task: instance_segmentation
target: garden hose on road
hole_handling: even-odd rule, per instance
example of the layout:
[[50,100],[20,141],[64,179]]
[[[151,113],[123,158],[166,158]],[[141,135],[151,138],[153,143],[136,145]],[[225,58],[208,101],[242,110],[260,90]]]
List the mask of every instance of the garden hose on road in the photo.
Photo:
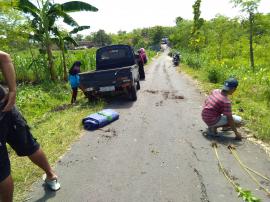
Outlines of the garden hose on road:
[[243,200],[247,202],[257,202],[261,201],[261,200],[257,198],[252,195],[251,191],[243,189],[240,185],[236,184],[232,178],[228,175],[223,165],[222,164],[218,154],[217,147],[218,149],[217,144],[216,142],[212,142],[212,144],[211,145],[215,153],[216,157],[218,161],[218,165],[223,174],[230,184],[232,184],[235,189],[235,190],[238,194],[238,197],[242,197]]
[[270,182],[270,179],[264,176],[258,172],[250,168],[244,164],[241,160],[238,155],[235,147],[231,145],[229,145],[228,148],[229,149],[231,153],[240,165],[244,170],[251,178],[257,185],[260,188],[265,191],[268,195],[269,197],[270,195],[270,194],[269,190],[260,184],[259,181],[251,174],[253,173],[259,176],[269,182]]
[[220,160],[217,149],[217,144],[218,143],[214,142],[211,144],[213,149],[214,149],[215,154],[218,161],[218,165],[223,174],[226,178],[233,186],[237,191],[238,186],[236,184],[228,175],[225,170],[225,169]]

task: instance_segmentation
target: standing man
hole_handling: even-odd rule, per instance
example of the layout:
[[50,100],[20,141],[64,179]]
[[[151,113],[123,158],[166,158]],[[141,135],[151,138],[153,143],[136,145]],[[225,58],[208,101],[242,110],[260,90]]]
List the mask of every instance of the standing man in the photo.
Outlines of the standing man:
[[236,115],[232,115],[231,102],[228,98],[227,96],[233,94],[237,88],[238,84],[238,81],[234,78],[228,78],[230,79],[226,80],[222,89],[217,89],[213,90],[211,94],[208,96],[205,102],[202,112],[202,117],[203,121],[207,124],[208,128],[208,129],[207,133],[211,135],[216,135],[217,133],[217,128],[222,127],[228,127],[232,130],[234,131],[236,140],[241,140],[242,138],[241,134],[238,132],[236,127],[240,127],[242,124],[242,119],[241,117]]
[[16,95],[16,80],[14,67],[10,57],[6,52],[0,51],[0,68],[2,72],[8,87],[8,92],[4,87],[0,85],[0,155],[0,201],[5,202],[11,202],[13,197],[13,193],[14,187],[12,178],[10,174],[10,162],[7,151],[6,144],[7,143],[15,150],[18,156],[28,156],[31,161],[45,171],[46,175],[45,182],[50,189],[56,191],[60,189],[60,185],[57,181],[57,176],[54,172],[49,164],[45,155],[40,146],[33,137],[28,126],[26,121],[18,110],[15,105]]

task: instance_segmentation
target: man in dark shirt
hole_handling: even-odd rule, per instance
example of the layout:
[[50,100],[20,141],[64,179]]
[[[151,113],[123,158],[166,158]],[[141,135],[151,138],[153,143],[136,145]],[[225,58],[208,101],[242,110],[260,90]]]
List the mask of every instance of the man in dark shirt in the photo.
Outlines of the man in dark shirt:
[[0,201],[5,202],[11,202],[13,197],[13,193],[14,187],[12,178],[10,174],[10,161],[8,155],[6,144],[7,143],[15,150],[18,156],[28,156],[30,160],[46,172],[46,176],[45,182],[49,188],[55,191],[59,189],[60,185],[57,181],[57,176],[54,172],[49,164],[45,155],[37,141],[33,137],[28,126],[26,121],[18,110],[15,105],[16,95],[16,80],[14,68],[10,56],[6,53],[0,50],[0,68],[2,72],[8,87],[8,90],[0,85],[0,155]]

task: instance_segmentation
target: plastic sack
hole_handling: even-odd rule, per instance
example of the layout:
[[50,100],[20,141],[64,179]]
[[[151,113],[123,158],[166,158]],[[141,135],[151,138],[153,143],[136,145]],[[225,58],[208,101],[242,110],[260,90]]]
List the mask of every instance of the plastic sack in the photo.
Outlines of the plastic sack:
[[105,109],[103,110],[93,114],[91,114],[83,119],[82,121],[83,125],[86,130],[94,130],[102,127],[109,124],[110,123],[118,119],[119,118],[119,114],[115,111],[111,109]]

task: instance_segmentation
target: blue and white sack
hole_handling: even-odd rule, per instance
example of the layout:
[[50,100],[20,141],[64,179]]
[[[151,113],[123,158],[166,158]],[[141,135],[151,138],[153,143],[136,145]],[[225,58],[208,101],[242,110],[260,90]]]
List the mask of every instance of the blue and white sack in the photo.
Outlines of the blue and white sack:
[[102,127],[109,124],[110,123],[118,119],[119,118],[119,114],[115,111],[111,109],[105,109],[103,110],[93,114],[91,114],[83,119],[82,122],[86,130],[94,130]]

